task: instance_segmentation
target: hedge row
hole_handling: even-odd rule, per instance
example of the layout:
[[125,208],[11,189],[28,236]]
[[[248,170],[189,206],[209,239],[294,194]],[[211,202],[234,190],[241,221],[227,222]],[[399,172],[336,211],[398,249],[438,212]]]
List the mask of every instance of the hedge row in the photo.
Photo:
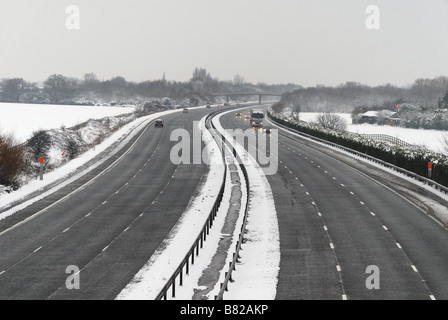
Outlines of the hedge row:
[[391,145],[387,143],[375,141],[361,136],[357,134],[332,130],[323,128],[314,124],[310,124],[285,118],[269,109],[268,113],[271,118],[280,124],[284,125],[298,131],[357,151],[376,158],[427,178],[428,172],[428,163],[433,163],[433,180],[440,184],[448,187],[448,157],[442,154],[433,152],[419,147],[403,147]]

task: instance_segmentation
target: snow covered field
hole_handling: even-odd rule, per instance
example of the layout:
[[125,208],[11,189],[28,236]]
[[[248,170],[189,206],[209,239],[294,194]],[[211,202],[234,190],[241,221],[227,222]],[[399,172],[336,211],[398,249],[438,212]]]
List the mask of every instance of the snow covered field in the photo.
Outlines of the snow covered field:
[[[352,124],[351,114],[338,114],[347,121],[348,126],[347,131],[360,134],[384,134],[392,136],[414,145],[423,146],[436,152],[440,152],[444,149],[443,142],[443,134],[448,132],[446,131],[433,130],[415,129],[396,127],[384,125],[358,124]],[[314,121],[319,113],[300,113],[300,120],[308,122]]]
[[4,134],[12,133],[19,142],[23,142],[30,138],[33,131],[40,129],[54,129],[62,126],[69,127],[76,125],[91,119],[98,119],[106,117],[119,115],[134,112],[135,107],[114,107],[92,106],[47,105],[31,104],[5,103],[0,103],[0,132]]

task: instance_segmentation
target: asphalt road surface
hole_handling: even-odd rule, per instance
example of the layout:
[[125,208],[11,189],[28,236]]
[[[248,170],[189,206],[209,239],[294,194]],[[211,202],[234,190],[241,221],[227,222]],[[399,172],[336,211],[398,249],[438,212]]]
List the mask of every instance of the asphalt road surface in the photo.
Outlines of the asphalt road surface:
[[[177,113],[163,117],[166,126],[156,129],[153,122],[141,129],[140,133],[119,153],[90,173],[57,192],[0,222],[0,300],[9,299],[113,299],[126,286],[159,246],[186,208],[208,170],[206,164],[173,164],[170,160],[171,149],[178,141],[170,141],[170,134],[173,129],[186,128],[192,137],[193,121],[197,121],[210,112],[210,109],[199,109],[184,113]],[[73,267],[79,268],[79,289],[68,290],[65,282],[72,283]],[[31,217],[23,223],[26,217]]]
[[[335,152],[284,132],[280,130],[278,150],[278,172],[267,177],[274,195],[279,224],[281,257],[279,277],[276,300],[295,299],[448,299],[448,231],[414,205],[390,188],[341,160],[342,155],[335,156]],[[224,129],[249,128],[249,123],[231,113],[220,118]]]

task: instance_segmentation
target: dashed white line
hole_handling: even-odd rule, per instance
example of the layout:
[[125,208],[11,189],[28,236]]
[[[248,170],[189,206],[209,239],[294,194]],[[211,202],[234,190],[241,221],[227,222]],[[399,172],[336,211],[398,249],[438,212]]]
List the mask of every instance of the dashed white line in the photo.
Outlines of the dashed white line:
[[364,202],[360,201],[360,204],[362,205],[366,204]]
[[350,193],[351,195],[355,195],[354,194],[351,190]]
[[401,245],[398,243],[396,243],[397,247],[401,249],[402,249]]
[[91,215],[91,212],[87,214],[84,216],[87,217]]
[[347,300],[347,298],[346,294],[342,294],[342,300]]
[[102,253],[103,252],[110,246],[108,245],[102,249]]
[[341,271],[341,267],[338,265],[336,265],[336,268],[339,273]]
[[383,229],[387,231],[389,229],[387,227],[383,225],[383,227],[382,225]]
[[325,231],[328,231],[328,228],[324,225],[323,227]]
[[319,212],[317,212],[318,216],[322,217],[321,216],[323,215]]
[[103,202],[102,205],[106,204],[107,202],[107,200]]
[[63,233],[67,232],[70,228],[69,226],[68,228],[67,228],[61,232]]
[[33,251],[35,253],[41,249],[43,247],[41,246],[39,247]]
[[[429,296],[431,300],[436,300],[436,298],[432,295]],[[0,272],[0,274],[1,274],[1,273]]]
[[412,268],[414,272],[418,272],[417,268],[413,265],[411,265],[411,269]]
[[375,216],[375,213],[371,212],[369,213],[373,216]]
[[5,270],[4,270],[0,272],[0,276],[1,275],[6,272],[5,271]]
[[329,242],[331,243],[329,244],[331,249],[334,249],[334,247],[333,243]]

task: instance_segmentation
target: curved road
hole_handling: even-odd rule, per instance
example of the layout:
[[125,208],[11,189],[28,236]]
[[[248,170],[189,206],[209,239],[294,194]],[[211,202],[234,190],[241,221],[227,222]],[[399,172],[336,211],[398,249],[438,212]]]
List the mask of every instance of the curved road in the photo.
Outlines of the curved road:
[[[181,112],[163,117],[165,122],[165,128],[155,128],[153,122],[141,129],[140,133],[119,153],[95,170],[64,188],[27,208],[0,222],[0,300],[9,299],[114,299],[148,260],[181,216],[207,172],[206,164],[172,164],[170,160],[170,150],[178,141],[170,141],[170,134],[173,129],[184,128],[192,134],[193,123],[209,113],[211,109],[196,109],[187,114]],[[66,281],[72,273],[67,266],[76,266],[79,270],[80,289],[67,290]],[[22,223],[25,217],[33,217]]]
[[[292,135],[282,130],[279,135],[278,172],[267,177],[273,191],[279,223],[281,256],[279,278],[276,299],[432,299],[448,299],[448,232],[431,218],[397,193],[371,177],[341,160],[344,156],[324,147]],[[230,113],[221,118],[222,126],[227,129],[250,128],[248,123]]]

